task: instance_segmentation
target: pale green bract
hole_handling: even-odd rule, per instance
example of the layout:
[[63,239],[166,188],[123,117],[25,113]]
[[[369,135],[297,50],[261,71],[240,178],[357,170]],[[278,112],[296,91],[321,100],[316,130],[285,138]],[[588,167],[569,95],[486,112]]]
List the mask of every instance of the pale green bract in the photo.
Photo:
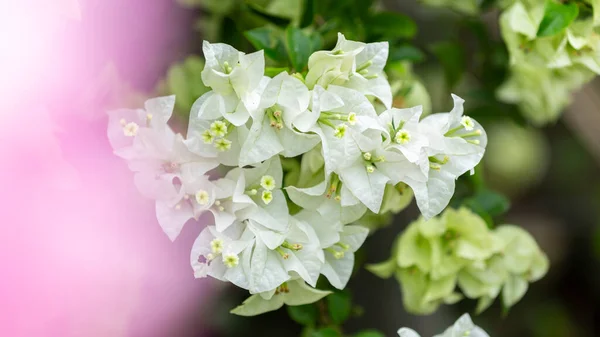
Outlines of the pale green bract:
[[[330,292],[315,288],[321,275],[336,289],[345,289],[354,268],[354,255],[369,235],[369,229],[359,224],[368,222],[369,216],[388,216],[402,210],[414,196],[424,218],[434,217],[446,207],[454,191],[454,182],[461,175],[472,170],[482,158],[487,141],[485,131],[477,122],[463,115],[463,100],[453,94],[454,106],[450,112],[433,114],[422,119],[422,106],[392,108],[392,91],[383,71],[388,55],[387,42],[365,43],[347,40],[339,33],[337,46],[331,51],[318,51],[308,58],[308,75],[280,73],[272,78],[264,76],[265,62],[262,51],[246,54],[226,44],[203,42],[205,65],[200,74],[202,83],[211,89],[192,104],[186,137],[176,132],[167,125],[175,105],[175,96],[155,98],[147,101],[144,109],[110,111],[108,137],[117,155],[127,160],[140,193],[156,201],[156,219],[171,240],[175,240],[186,223],[210,212],[214,222],[202,230],[192,247],[190,262],[196,278],[212,277],[247,290],[253,296],[231,312],[243,315],[255,315],[287,305],[301,305],[319,300]],[[431,252],[420,245],[411,245],[409,241],[423,235],[413,231],[406,246],[399,277],[421,287],[418,277],[437,276],[437,283],[426,289],[419,289],[430,303],[457,301],[456,295],[445,290],[455,284],[455,270],[445,270],[447,256],[440,255],[431,261],[422,260]],[[452,259],[463,265],[468,261],[485,261],[491,254],[486,248],[490,240],[477,236],[487,232],[476,223],[467,225],[455,220],[446,222],[447,228],[463,235]],[[407,273],[414,264],[423,270],[418,273]],[[505,296],[516,297],[519,293],[517,289]],[[215,179],[215,169],[225,175]],[[518,277],[530,277],[522,272]]]
[[537,125],[542,125],[556,120],[562,111],[571,101],[572,93],[580,88],[600,72],[600,2],[590,1],[593,8],[593,17],[576,19],[567,27],[555,34],[547,36],[538,36],[538,31],[545,14],[545,1],[515,1],[511,0],[500,3],[506,8],[500,16],[500,24],[502,36],[507,46],[510,57],[510,75],[506,82],[498,89],[497,96],[501,101],[518,104],[525,117]]
[[[432,337],[490,337],[484,330],[477,326],[473,323],[469,314],[465,313],[450,327],[445,330],[444,333],[436,335]],[[415,331],[409,328],[400,328],[398,332],[399,337],[420,337],[420,335]]]
[[[442,303],[453,304],[464,296],[479,300],[476,311],[480,312],[486,309],[501,292],[503,305],[507,308],[518,302],[526,292],[529,283],[537,281],[546,274],[549,266],[548,260],[535,241],[524,229],[510,225],[502,225],[494,230],[489,230],[485,222],[477,215],[465,208],[456,210],[447,208],[441,216],[426,220],[422,218],[409,225],[396,241],[391,257],[387,261],[366,267],[379,277],[386,278],[395,275],[402,288],[404,305],[407,311],[417,314],[429,314],[436,310]],[[462,294],[456,291],[458,286]]]
[[[574,13],[580,13],[571,21],[565,22],[565,27],[555,27],[549,33],[539,32],[546,15],[546,6],[551,5],[556,7],[576,5],[572,2],[539,0],[499,0],[493,4],[502,10],[499,20],[501,34],[509,53],[509,75],[505,82],[498,88],[496,95],[500,101],[517,104],[523,115],[533,124],[539,126],[554,122],[559,118],[562,112],[571,102],[573,93],[578,90],[600,73],[600,0],[585,0],[592,12],[582,14],[586,4],[578,4],[580,9]],[[470,0],[459,1],[441,0],[423,0],[426,4],[451,8],[466,14],[477,14],[482,1]],[[562,15],[561,11],[551,11],[551,15]],[[552,22],[555,18],[549,16],[547,22]]]

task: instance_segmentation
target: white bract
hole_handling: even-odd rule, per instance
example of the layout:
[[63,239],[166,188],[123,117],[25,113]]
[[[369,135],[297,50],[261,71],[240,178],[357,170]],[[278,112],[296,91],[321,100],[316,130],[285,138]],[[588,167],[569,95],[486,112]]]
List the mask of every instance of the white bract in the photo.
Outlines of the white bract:
[[[330,292],[314,289],[321,274],[334,288],[343,289],[351,276],[355,252],[361,247],[369,232],[367,228],[353,224],[368,213],[386,212],[394,207],[383,204],[385,190],[408,185],[414,190],[418,205],[425,217],[432,217],[443,210],[453,193],[455,179],[478,164],[486,144],[485,132],[477,122],[463,115],[462,100],[454,95],[455,107],[450,113],[436,114],[421,120],[422,106],[405,109],[392,108],[391,88],[383,71],[388,55],[388,44],[384,42],[366,44],[347,40],[341,33],[333,51],[319,51],[309,57],[307,75],[280,73],[272,78],[264,76],[265,63],[262,51],[246,55],[227,45],[203,43],[206,64],[201,76],[204,84],[212,89],[198,98],[192,106],[186,136],[176,133],[168,124],[176,99],[172,96],[147,100],[144,110],[119,110],[110,113],[108,136],[116,154],[127,160],[138,188],[143,195],[156,201],[156,218],[170,239],[175,240],[186,222],[210,213],[214,222],[203,229],[193,245],[190,261],[196,278],[212,277],[248,290],[252,296],[232,312],[242,315],[254,315],[288,305],[312,303]],[[374,103],[387,109],[378,115]]]
[[[473,323],[469,314],[465,313],[450,327],[445,330],[444,333],[436,335],[432,337],[490,337],[484,330],[477,326]],[[420,337],[420,335],[415,331],[409,328],[402,328],[398,330],[398,335],[401,337]]]

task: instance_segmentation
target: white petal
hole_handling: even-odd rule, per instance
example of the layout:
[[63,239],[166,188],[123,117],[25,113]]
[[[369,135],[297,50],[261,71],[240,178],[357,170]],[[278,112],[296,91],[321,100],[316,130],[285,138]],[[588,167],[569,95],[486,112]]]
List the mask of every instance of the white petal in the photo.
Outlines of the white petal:
[[320,142],[320,138],[317,135],[311,134],[300,133],[285,127],[280,130],[274,130],[278,138],[279,142],[283,148],[283,152],[281,154],[285,157],[294,157],[300,155],[309,151],[313,148]]
[[385,186],[389,180],[389,178],[377,170],[371,173],[368,173],[362,160],[357,163],[347,168],[340,172],[340,178],[344,185],[366,206],[372,211],[376,213],[379,211],[383,197]]
[[168,96],[155,98],[150,99],[145,102],[145,108],[146,112],[151,114],[151,125],[159,127],[165,127],[172,114],[174,108],[175,102],[175,95]]
[[264,115],[255,117],[253,124],[245,141],[240,151],[239,166],[244,166],[259,163],[272,157],[284,150],[284,148],[281,144],[275,128],[270,126],[269,120]]
[[179,209],[170,206],[166,203],[162,201],[156,201],[156,217],[162,229],[173,242],[177,236],[178,236],[186,222],[193,217],[193,210],[189,203],[182,203]]
[[342,234],[341,232],[341,237],[340,241],[350,246],[350,251],[355,252],[361,247],[365,240],[369,232],[367,228],[361,226],[353,225],[348,225],[344,227]]
[[342,258],[338,259],[334,258],[331,253],[327,252],[325,256],[326,261],[322,268],[321,273],[328,279],[332,286],[338,289],[344,289],[347,284],[352,273],[353,268],[354,264],[354,253],[346,252]]
[[270,250],[267,247],[260,239],[257,239],[252,255],[250,265],[250,291],[253,293],[258,293],[274,289],[290,278],[281,261],[283,259],[277,253]]
[[404,328],[399,329],[397,332],[399,336],[400,337],[420,337],[420,335],[413,330],[409,328],[404,327]]
[[404,182],[410,186],[414,193],[417,204],[423,216],[427,219],[429,219],[438,214],[447,206],[454,192],[456,178],[449,173],[443,170],[439,171],[431,170],[429,174],[429,180],[425,183],[406,178]]

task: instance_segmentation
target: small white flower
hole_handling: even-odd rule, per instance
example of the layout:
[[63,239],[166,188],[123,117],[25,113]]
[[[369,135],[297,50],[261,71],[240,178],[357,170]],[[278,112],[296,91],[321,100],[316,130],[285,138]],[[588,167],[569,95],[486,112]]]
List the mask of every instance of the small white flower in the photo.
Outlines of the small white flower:
[[229,140],[224,138],[219,138],[221,139],[218,139],[214,142],[215,146],[216,149],[223,152],[227,151],[231,149],[232,141]]
[[338,138],[342,138],[345,136],[347,128],[346,124],[339,124],[335,129],[334,136]]
[[132,137],[136,136],[139,129],[139,125],[134,122],[130,122],[123,126],[123,132],[125,136]]
[[350,125],[354,125],[355,124],[357,120],[356,117],[356,113],[352,112],[348,114],[347,121]]
[[464,130],[471,131],[475,126],[475,125],[473,121],[470,117],[466,116],[462,116],[460,124],[466,129]]
[[210,242],[211,250],[213,254],[219,254],[222,252],[224,243],[222,239],[216,238]]
[[232,253],[228,253],[223,255],[223,263],[224,263],[226,267],[231,268],[236,267],[239,263],[239,259],[238,255]]
[[206,205],[210,201],[210,197],[207,191],[203,190],[199,190],[195,195],[196,202],[200,205]]
[[221,121],[215,121],[211,123],[210,127],[210,131],[214,136],[218,137],[222,137],[226,136],[227,132],[227,125],[225,122]]
[[211,144],[214,142],[215,138],[213,134],[210,130],[205,130],[201,135],[202,139],[205,144]]
[[273,196],[272,192],[268,190],[264,190],[262,193],[261,198],[265,205],[268,205],[273,200]]
[[276,186],[276,185],[275,181],[273,177],[269,175],[266,175],[261,178],[260,186],[269,191],[273,190]]
[[411,139],[410,133],[408,131],[404,130],[401,130],[397,132],[395,138],[395,142],[399,144],[407,144]]

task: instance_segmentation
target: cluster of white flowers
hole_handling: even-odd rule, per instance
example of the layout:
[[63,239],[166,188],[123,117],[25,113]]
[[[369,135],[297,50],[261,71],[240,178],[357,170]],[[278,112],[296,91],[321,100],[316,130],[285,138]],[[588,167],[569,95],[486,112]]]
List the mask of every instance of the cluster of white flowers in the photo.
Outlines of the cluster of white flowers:
[[[421,120],[421,107],[393,109],[391,90],[383,71],[388,56],[388,44],[348,41],[340,33],[338,43],[332,51],[319,51],[310,56],[307,76],[283,72],[272,78],[264,76],[265,65],[263,51],[245,54],[228,45],[204,42],[203,49],[206,62],[201,81],[211,89],[193,104],[186,138],[167,126],[175,101],[174,96],[148,99],[143,110],[118,110],[110,113],[108,135],[116,154],[127,160],[140,192],[156,201],[156,213],[159,223],[170,238],[175,239],[186,222],[208,211],[214,216],[214,225],[206,227],[193,245],[191,262],[196,278],[210,276],[248,290],[253,296],[233,312],[243,315],[251,315],[279,308],[284,304],[296,305],[313,302],[329,293],[314,288],[320,273],[335,287],[341,289],[347,284],[354,265],[354,253],[363,243],[368,233],[366,228],[352,224],[369,209],[375,213],[380,211],[386,185],[407,184],[413,189],[419,208],[425,217],[430,218],[443,210],[454,192],[455,179],[480,163],[487,141],[486,134],[478,123],[463,114],[463,100],[455,96],[452,112],[434,114]],[[286,185],[281,157],[301,159],[302,167],[309,167],[311,184]],[[220,180],[210,177],[216,168],[229,170]],[[374,103],[377,99],[386,111],[376,111]],[[286,176],[302,172],[286,172]]]

